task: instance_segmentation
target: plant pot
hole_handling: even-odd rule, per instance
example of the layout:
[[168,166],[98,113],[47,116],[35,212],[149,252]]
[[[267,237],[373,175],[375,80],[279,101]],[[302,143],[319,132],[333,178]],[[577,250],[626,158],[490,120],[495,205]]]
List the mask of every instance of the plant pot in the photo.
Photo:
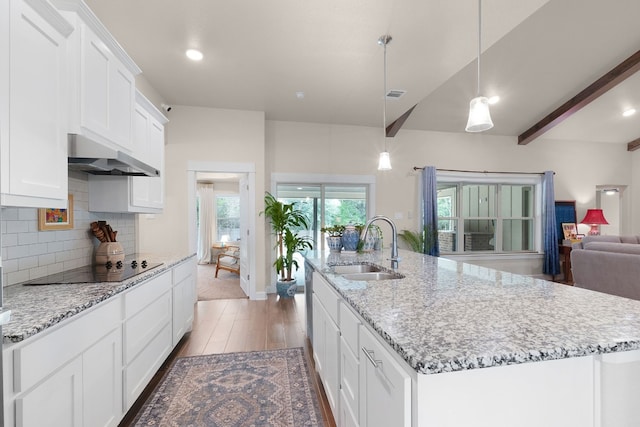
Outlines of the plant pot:
[[290,298],[295,295],[297,291],[297,287],[296,280],[294,279],[291,281],[284,281],[278,280],[276,285],[277,293],[281,298]]
[[346,226],[342,236],[342,244],[344,251],[349,252],[355,252],[357,249],[360,236],[355,226],[350,224]]
[[329,246],[330,252],[340,252],[342,248],[342,237],[340,236],[328,236],[326,237],[328,248]]

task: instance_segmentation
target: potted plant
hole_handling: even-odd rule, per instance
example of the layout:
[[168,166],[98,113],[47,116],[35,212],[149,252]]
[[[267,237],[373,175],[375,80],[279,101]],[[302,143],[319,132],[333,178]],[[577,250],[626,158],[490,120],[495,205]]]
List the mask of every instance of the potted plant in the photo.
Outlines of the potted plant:
[[321,232],[326,233],[327,244],[331,252],[340,252],[342,248],[342,234],[345,228],[345,225],[334,225],[330,226],[321,228]]
[[[380,241],[382,238],[382,232],[379,226],[375,224],[370,224],[368,232],[365,241],[361,240],[359,241],[357,250],[360,252],[370,252],[381,249],[380,245]],[[364,228],[364,224],[356,224],[355,227],[361,239],[362,233]]]
[[264,201],[265,205],[264,215],[270,221],[276,241],[275,247],[276,251],[276,260],[273,264],[278,272],[277,290],[279,295],[283,297],[294,296],[296,289],[296,281],[292,276],[293,268],[298,269],[298,262],[292,257],[297,252],[313,248],[310,236],[299,235],[296,229],[304,228],[308,229],[308,221],[303,211],[295,207],[295,203],[284,203],[279,201],[270,193],[266,192]]

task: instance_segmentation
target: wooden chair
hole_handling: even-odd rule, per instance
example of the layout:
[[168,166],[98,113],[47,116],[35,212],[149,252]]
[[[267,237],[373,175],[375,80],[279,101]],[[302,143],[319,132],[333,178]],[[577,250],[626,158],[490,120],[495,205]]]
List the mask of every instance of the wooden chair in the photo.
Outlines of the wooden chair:
[[240,265],[239,248],[235,247],[229,247],[226,252],[218,254],[216,266],[215,277],[218,278],[218,273],[220,269],[229,271],[240,275]]

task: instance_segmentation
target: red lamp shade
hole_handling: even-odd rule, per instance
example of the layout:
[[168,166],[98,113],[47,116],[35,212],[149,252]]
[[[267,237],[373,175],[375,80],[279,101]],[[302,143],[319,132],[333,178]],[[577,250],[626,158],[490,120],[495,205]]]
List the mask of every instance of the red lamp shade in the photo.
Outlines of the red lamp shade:
[[588,209],[586,214],[581,223],[586,224],[590,224],[591,228],[589,232],[590,235],[599,235],[599,225],[605,225],[610,223],[604,217],[602,209]]

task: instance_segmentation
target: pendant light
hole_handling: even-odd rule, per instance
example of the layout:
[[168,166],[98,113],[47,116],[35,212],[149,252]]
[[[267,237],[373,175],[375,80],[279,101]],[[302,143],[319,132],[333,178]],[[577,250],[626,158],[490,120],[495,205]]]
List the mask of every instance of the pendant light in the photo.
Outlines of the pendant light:
[[465,130],[468,132],[480,132],[491,129],[493,125],[490,115],[488,98],[481,96],[480,85],[480,68],[481,46],[481,15],[481,0],[478,0],[478,45],[477,68],[477,96],[470,101],[470,107],[468,121]]
[[379,37],[378,42],[379,45],[383,46],[384,50],[384,54],[383,91],[383,128],[382,126],[384,145],[384,151],[380,153],[379,159],[378,170],[384,171],[392,169],[390,160],[390,156],[387,147],[386,122],[386,100],[387,96],[386,81],[386,52],[387,44],[391,42],[392,38],[390,35],[383,35]]

